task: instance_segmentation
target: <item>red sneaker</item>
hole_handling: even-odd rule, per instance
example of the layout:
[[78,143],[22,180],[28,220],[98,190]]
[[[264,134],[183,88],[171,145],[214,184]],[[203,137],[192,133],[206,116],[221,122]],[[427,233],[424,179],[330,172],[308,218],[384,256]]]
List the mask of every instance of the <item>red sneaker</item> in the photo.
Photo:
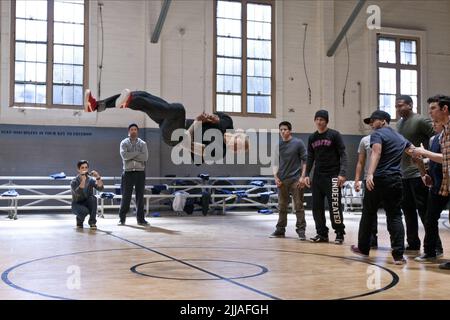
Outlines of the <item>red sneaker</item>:
[[116,108],[128,108],[128,106],[131,100],[131,91],[128,89],[124,89],[116,100]]
[[90,89],[86,89],[84,97],[84,111],[87,112],[92,112],[96,110],[97,108],[97,103],[96,99],[92,96],[91,91]]

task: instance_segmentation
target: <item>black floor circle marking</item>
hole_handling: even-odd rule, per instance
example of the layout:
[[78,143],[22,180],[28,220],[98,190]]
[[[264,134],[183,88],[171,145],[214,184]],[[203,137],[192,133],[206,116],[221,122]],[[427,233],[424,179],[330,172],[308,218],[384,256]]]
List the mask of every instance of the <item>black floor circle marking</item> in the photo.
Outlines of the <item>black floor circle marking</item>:
[[[63,296],[52,295],[24,288],[13,283],[9,278],[9,274],[14,270],[28,264],[39,261],[52,259],[60,257],[81,254],[100,252],[146,249],[147,250],[163,256],[169,259],[186,265],[198,270],[219,278],[222,280],[226,281],[275,300],[280,300],[282,299],[268,293],[260,291],[256,289],[208,271],[191,264],[175,258],[127,239],[118,236],[111,233],[107,233],[108,235],[129,243],[136,245],[139,248],[124,248],[99,250],[83,251],[46,257],[36,259],[24,262],[11,267],[4,271],[1,276],[2,281],[12,288],[26,292],[50,298],[65,300],[73,300],[72,298],[62,297]],[[339,300],[350,299],[372,295],[381,292],[385,291],[395,286],[399,281],[398,275],[393,271],[387,268],[371,262],[353,258],[316,253],[305,252],[292,250],[272,249],[247,248],[227,247],[212,247],[190,246],[176,247],[158,247],[158,249],[171,248],[171,249],[180,248],[187,249],[191,248],[215,250],[247,250],[271,252],[279,252],[300,254],[313,255],[334,258],[348,260],[375,266],[388,272],[391,276],[392,280],[389,284],[382,288],[356,295],[334,299],[335,300]]]
[[[245,262],[232,260],[210,259],[185,259],[182,261],[209,262],[221,262],[239,264],[248,265],[260,269],[260,271],[256,273],[247,275],[231,277],[227,277],[227,279],[232,279],[232,280],[256,277],[268,272],[267,268],[261,265]],[[166,277],[153,275],[136,270],[141,266],[158,263],[172,262],[172,260],[161,260],[157,261],[154,261],[142,263],[134,266],[129,269],[134,273],[144,276],[155,278],[173,280],[185,280],[190,281],[188,280],[205,281],[216,281],[222,279],[216,278],[188,278]]]

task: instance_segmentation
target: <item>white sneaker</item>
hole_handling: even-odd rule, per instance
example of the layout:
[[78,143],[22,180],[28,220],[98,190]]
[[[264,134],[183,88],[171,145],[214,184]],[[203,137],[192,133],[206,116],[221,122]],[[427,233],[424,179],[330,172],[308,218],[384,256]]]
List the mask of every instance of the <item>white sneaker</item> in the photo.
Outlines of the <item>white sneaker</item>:
[[116,99],[116,103],[115,104],[116,108],[127,108],[131,97],[131,91],[128,89],[124,89],[121,93],[119,97]]

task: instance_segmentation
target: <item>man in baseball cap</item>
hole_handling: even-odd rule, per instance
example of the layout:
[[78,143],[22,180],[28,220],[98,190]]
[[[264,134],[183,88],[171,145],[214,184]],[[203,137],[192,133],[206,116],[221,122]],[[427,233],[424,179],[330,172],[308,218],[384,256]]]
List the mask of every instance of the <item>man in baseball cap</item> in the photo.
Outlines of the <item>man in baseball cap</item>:
[[365,124],[370,124],[370,122],[377,119],[380,120],[384,120],[389,124],[391,119],[390,114],[384,111],[380,110],[377,110],[373,112],[370,117],[366,118],[363,120]]

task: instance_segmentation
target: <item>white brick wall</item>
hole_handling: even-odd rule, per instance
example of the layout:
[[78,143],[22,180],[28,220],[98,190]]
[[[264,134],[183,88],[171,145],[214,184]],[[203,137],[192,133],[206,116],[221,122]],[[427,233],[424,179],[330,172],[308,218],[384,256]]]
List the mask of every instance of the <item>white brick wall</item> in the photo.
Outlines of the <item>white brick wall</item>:
[[[347,53],[343,41],[333,58],[326,57],[326,52],[343,26],[357,1],[307,1],[276,0],[277,82],[276,90],[277,104],[277,119],[267,119],[234,117],[236,127],[258,126],[262,128],[276,128],[279,121],[287,119],[293,122],[294,130],[298,132],[311,132],[314,128],[312,119],[315,111],[324,105],[329,109],[331,118],[330,125],[347,134],[360,134],[359,95],[357,81],[361,83],[363,116],[369,113],[374,104],[373,99],[377,84],[372,84],[375,67],[370,64],[370,32],[366,27],[367,14],[365,6],[348,33],[351,59],[345,106],[342,106],[342,93],[347,67]],[[151,33],[158,18],[161,1],[126,1],[104,0],[103,12],[105,47],[102,83],[102,97],[118,92],[125,87],[148,90],[172,102],[182,102],[186,107],[188,116],[192,117],[204,110],[212,111],[213,13],[213,2],[209,0],[173,0],[158,44],[150,44]],[[424,75],[427,82],[427,92],[423,92],[422,100],[437,92],[450,93],[449,73],[450,69],[450,1],[370,1],[381,7],[382,27],[424,30],[426,35],[427,68]],[[129,110],[109,110],[100,114],[84,114],[75,117],[72,111],[28,110],[24,113],[9,107],[9,71],[10,1],[0,1],[0,31],[1,35],[0,70],[0,123],[77,125],[115,127],[123,127],[133,120],[148,127],[156,127],[145,115]],[[90,1],[89,86],[97,93],[97,66],[99,55],[99,26],[97,1]],[[307,67],[312,91],[312,102],[309,106],[306,82],[303,70],[302,53],[303,31],[302,23],[308,23],[306,50]],[[181,35],[179,29],[184,29],[185,33]],[[296,112],[287,112],[292,107]]]

